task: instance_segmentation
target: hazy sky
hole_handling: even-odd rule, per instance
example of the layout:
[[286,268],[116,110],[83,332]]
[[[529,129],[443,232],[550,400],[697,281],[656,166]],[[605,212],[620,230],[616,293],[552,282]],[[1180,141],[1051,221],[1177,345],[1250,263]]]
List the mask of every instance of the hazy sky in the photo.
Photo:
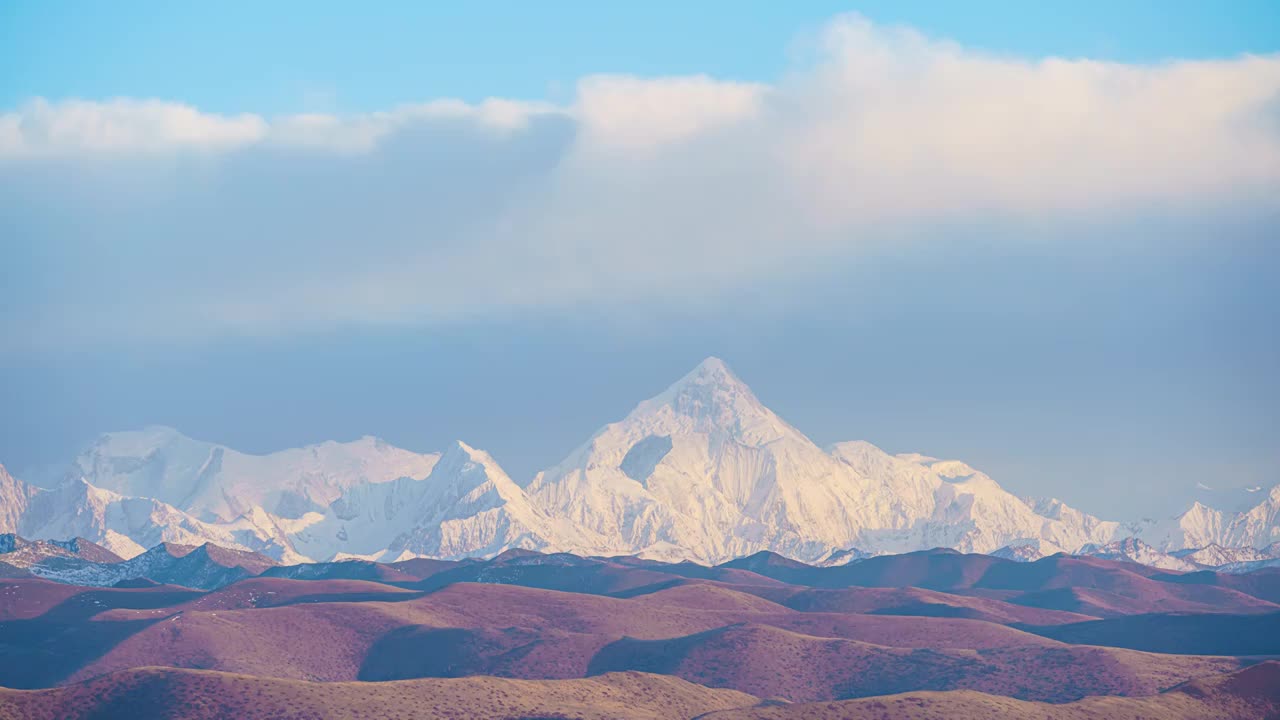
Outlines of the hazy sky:
[[64,462],[95,433],[161,423],[250,452],[372,433],[414,450],[436,449],[454,437],[488,450],[518,479],[546,466],[710,355],[720,355],[778,413],[822,444],[863,438],[890,450],[963,458],[1019,494],[1052,495],[1109,518],[1174,512],[1197,496],[1196,488],[1280,483],[1280,11],[1275,3],[975,3],[962,13],[934,3],[694,4],[481,3],[450,11],[428,3],[383,4],[356,17],[313,3],[10,3],[0,9],[0,464],[28,477]]

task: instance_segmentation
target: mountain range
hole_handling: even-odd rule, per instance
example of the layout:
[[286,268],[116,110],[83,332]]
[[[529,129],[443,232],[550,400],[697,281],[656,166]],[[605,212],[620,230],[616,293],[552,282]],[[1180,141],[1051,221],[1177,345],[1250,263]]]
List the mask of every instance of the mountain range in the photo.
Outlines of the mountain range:
[[439,453],[415,454],[370,437],[254,456],[160,427],[105,434],[70,462],[62,481],[47,490],[22,482],[0,468],[0,530],[36,540],[81,538],[123,558],[134,558],[162,542],[193,547],[211,543],[288,564],[347,559],[395,561],[418,557],[449,559],[492,556],[514,549],[718,564],[765,550],[810,563],[838,564],[870,555],[944,547],[1026,561],[1062,552],[1124,559],[1173,570],[1236,565],[1245,569],[1280,559],[1280,486],[1262,493],[1257,505],[1238,511],[1213,509],[1199,503],[1174,519],[1128,523],[1100,519],[1052,499],[1022,499],[964,462],[913,454],[890,454],[861,440],[820,447],[768,409],[722,361],[711,357],[663,392],[641,403],[622,420],[606,425],[554,466],[521,483],[510,477],[490,454],[459,441]]

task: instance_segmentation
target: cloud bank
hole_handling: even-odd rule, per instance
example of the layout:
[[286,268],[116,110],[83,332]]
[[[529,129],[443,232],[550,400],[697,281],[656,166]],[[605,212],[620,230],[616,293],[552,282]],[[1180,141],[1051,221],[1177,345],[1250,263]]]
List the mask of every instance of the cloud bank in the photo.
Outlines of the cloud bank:
[[162,100],[35,101],[0,115],[0,222],[6,228],[0,277],[13,299],[0,310],[0,330],[27,346],[290,333],[378,323],[430,325],[506,313],[586,306],[630,309],[708,303],[763,282],[806,277],[834,264],[867,261],[904,243],[918,248],[940,238],[954,241],[954,227],[983,227],[984,242],[1019,244],[1044,225],[1088,226],[1095,237],[1134,217],[1168,214],[1205,219],[1243,215],[1273,217],[1280,200],[1280,56],[1134,65],[1056,58],[1033,60],[994,56],[851,16],[833,21],[801,62],[772,84],[728,82],[705,76],[654,78],[602,75],[581,79],[568,105],[493,99],[474,104],[442,99],[363,115],[221,115]]

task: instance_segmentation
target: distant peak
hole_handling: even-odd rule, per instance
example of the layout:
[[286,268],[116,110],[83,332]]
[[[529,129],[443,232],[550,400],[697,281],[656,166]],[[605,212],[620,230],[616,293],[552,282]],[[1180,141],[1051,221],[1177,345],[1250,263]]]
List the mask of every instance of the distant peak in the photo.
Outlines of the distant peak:
[[475,448],[460,440],[454,440],[442,454],[437,467],[443,471],[448,468],[460,468],[469,464],[483,468],[486,473],[501,470],[493,459],[486,451]]
[[708,356],[697,366],[696,370],[704,372],[729,372],[729,369],[722,359],[714,356]]
[[121,431],[115,431],[104,433],[103,437],[109,439],[132,437],[148,437],[158,439],[167,439],[172,438],[185,437],[180,431],[172,427],[163,425],[148,425],[140,429]]
[[788,425],[760,402],[751,389],[718,358],[708,357],[661,393],[640,403],[623,421],[636,432],[648,435],[676,435],[689,432],[710,433],[724,433],[740,442],[757,446],[787,437],[810,443],[801,433]]
[[715,357],[708,357],[669,387],[660,397],[680,394],[698,388],[719,390],[748,397],[754,402],[755,398],[749,387],[737,376],[733,373],[723,361]]
[[101,453],[109,455],[143,457],[166,448],[188,444],[205,444],[193,440],[174,428],[161,425],[150,425],[141,429],[103,433],[86,452],[91,453]]
[[712,356],[706,358],[681,380],[686,381],[694,379],[712,380],[717,382],[743,385],[742,381],[733,373],[724,361],[717,357]]
[[454,440],[448,447],[445,454],[460,454],[469,458],[475,456],[478,451],[474,448],[461,440]]

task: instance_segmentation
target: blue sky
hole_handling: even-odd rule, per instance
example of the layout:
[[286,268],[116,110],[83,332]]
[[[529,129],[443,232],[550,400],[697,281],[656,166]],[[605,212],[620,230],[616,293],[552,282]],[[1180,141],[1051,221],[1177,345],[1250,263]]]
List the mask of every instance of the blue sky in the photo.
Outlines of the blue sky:
[[890,450],[963,458],[1018,493],[1055,496],[1105,516],[1172,513],[1196,498],[1196,483],[1226,488],[1280,482],[1280,247],[1280,36],[1276,3],[869,3],[523,4],[384,4],[356,13],[309,3],[13,3],[0,7],[0,325],[0,461],[22,476],[58,466],[96,433],[162,423],[251,452],[370,434],[422,451],[459,439],[490,451],[515,478],[527,479],[710,355],[722,356],[772,408],[820,443],[863,438]]
[[579,77],[599,72],[650,75],[705,73],[722,78],[771,81],[786,67],[788,50],[799,35],[814,32],[835,14],[855,11],[880,24],[903,24],[980,49],[1029,57],[1057,56],[1132,61],[1223,57],[1280,50],[1280,5],[1266,0],[1103,1],[1024,3],[988,0],[960,3],[916,2],[704,2],[606,3],[572,2],[377,3],[354,14],[346,3],[288,0],[280,2],[36,2],[16,0],[0,8],[0,107],[12,107],[33,96],[103,98],[121,95],[186,101],[211,111],[275,113],[314,110],[369,111],[425,97],[455,97],[475,101],[491,95],[532,99],[564,97]]

